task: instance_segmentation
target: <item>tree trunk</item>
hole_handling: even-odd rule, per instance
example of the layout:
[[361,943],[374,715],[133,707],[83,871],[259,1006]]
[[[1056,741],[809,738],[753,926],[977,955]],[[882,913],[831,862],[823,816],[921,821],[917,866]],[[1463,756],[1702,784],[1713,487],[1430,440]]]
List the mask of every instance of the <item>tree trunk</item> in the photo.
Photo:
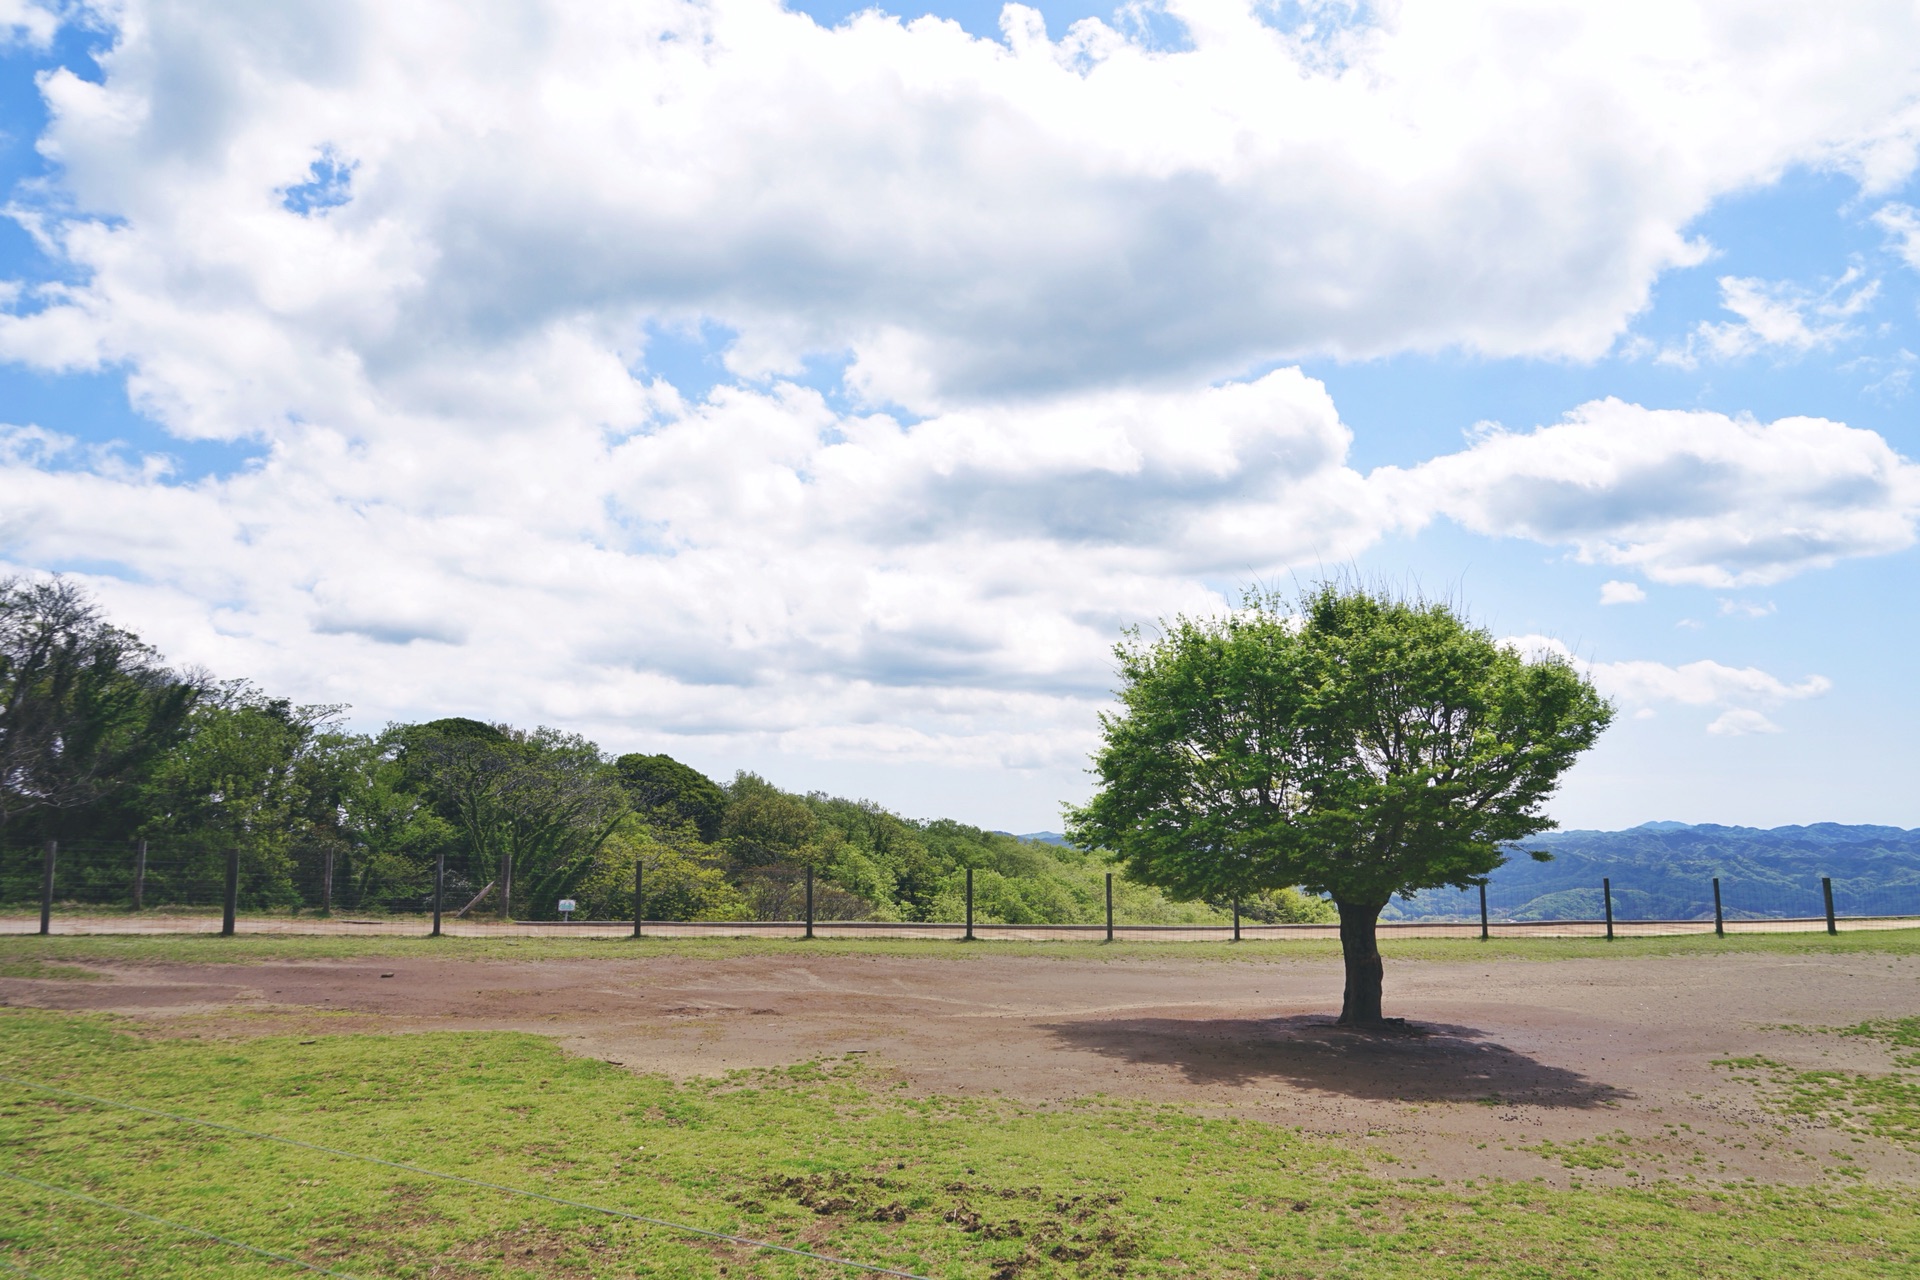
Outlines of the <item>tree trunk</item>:
[[1371,1026],[1382,1023],[1383,963],[1377,948],[1376,927],[1382,905],[1363,905],[1337,902],[1340,920],[1340,935],[1345,966],[1345,990],[1339,1025]]

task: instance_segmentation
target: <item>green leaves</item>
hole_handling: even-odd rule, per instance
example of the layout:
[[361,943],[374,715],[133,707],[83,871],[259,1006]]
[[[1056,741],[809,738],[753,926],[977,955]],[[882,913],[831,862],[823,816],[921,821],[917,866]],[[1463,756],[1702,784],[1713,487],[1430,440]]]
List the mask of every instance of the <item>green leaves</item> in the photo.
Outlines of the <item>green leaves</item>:
[[110,625],[81,589],[61,579],[38,583],[0,579],[0,824],[28,814],[66,811],[100,802],[138,777],[153,759],[182,737],[189,714],[202,692],[199,681],[178,676],[160,666],[158,655],[135,636]]
[[665,754],[648,755],[632,753],[618,757],[614,766],[635,810],[669,827],[691,822],[702,842],[713,843],[721,837],[721,822],[728,804],[725,791],[705,775]]

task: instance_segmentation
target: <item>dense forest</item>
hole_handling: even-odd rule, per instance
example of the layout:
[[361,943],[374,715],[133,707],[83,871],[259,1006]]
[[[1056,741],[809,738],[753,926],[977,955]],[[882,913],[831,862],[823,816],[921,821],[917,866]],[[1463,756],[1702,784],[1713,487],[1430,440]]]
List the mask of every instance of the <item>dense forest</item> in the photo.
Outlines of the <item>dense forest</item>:
[[[945,820],[911,821],[868,801],[788,792],[747,771],[722,784],[667,755],[610,755],[579,734],[452,717],[360,734],[344,728],[345,707],[297,705],[247,683],[169,667],[155,650],[111,623],[76,585],[59,580],[0,582],[0,896],[19,902],[39,893],[39,848],[59,841],[63,898],[124,900],[131,848],[148,847],[147,901],[187,901],[217,879],[230,850],[239,852],[241,901],[251,909],[420,910],[429,904],[434,866],[445,857],[448,907],[534,920],[554,917],[561,899],[575,899],[580,918],[624,918],[632,912],[636,862],[643,872],[646,916],[655,919],[794,919],[806,870],[812,869],[820,919],[958,920],[966,871],[974,871],[976,918],[1013,923],[1097,922],[1104,912],[1104,858]],[[1218,921],[1231,904],[1170,901],[1157,890],[1116,878],[1116,914],[1130,923]],[[1328,905],[1285,891],[1241,905],[1250,920],[1321,919]]]

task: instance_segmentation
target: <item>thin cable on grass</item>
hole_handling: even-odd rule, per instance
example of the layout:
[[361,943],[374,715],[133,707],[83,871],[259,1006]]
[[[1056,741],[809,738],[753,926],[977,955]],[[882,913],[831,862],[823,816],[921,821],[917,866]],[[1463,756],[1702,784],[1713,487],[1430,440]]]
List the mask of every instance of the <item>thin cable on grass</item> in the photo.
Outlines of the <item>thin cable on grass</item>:
[[286,1263],[321,1275],[339,1277],[343,1280],[359,1280],[356,1276],[308,1262],[297,1257],[262,1248],[232,1238],[116,1204],[79,1192],[0,1170],[0,1178],[34,1187],[47,1192],[71,1198],[130,1217],[213,1241],[276,1261]]
[[509,1186],[243,1128],[236,1126],[75,1092],[0,1073],[0,1082],[75,1100],[115,1108],[376,1165],[446,1181],[578,1209],[738,1245],[831,1263],[878,1275],[892,1276],[907,1280],[929,1280],[914,1273],[703,1228],[531,1190]]
[[20,1264],[4,1257],[0,1257],[0,1267],[4,1267],[9,1274],[23,1276],[31,1280],[52,1280],[49,1278],[32,1271]]

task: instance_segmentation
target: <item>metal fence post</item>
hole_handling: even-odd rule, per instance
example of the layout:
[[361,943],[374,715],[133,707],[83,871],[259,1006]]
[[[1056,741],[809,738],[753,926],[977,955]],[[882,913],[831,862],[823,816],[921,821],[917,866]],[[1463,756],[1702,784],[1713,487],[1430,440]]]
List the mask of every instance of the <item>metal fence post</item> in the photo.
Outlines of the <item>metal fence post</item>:
[[1603,878],[1603,897],[1605,914],[1606,936],[1607,940],[1613,940],[1615,936],[1614,929],[1614,920],[1610,886],[1610,878]]
[[226,869],[222,936],[233,936],[235,932],[238,882],[239,852],[237,846],[231,846],[228,851]]
[[647,900],[647,863],[639,858],[639,854],[634,854],[634,936],[639,936],[639,922],[647,917],[647,909],[644,904]]
[[1831,878],[1823,876],[1822,882],[1827,934],[1832,935],[1837,934],[1837,928]]
[[50,935],[50,917],[54,889],[57,848],[57,841],[50,840],[45,843],[43,858],[43,878],[39,927],[39,935]]
[[511,853],[503,851],[500,858],[498,883],[500,891],[499,912],[502,923],[510,921],[511,863]]
[[445,855],[443,851],[437,855],[434,883],[432,937],[439,937],[442,933],[442,917],[445,874]]
[[1720,878],[1714,877],[1712,882],[1714,905],[1715,935],[1723,938],[1725,934],[1721,887]]
[[1237,896],[1232,900],[1232,917],[1233,935],[1232,940],[1236,943],[1241,942],[1241,929],[1240,906]]
[[1478,885],[1479,893],[1480,939],[1484,941],[1490,938],[1486,883]]
[[810,864],[805,870],[805,901],[806,917],[804,938],[809,939],[814,939],[814,898],[813,869]]
[[321,902],[322,914],[330,915],[335,861],[335,851],[329,846],[323,852],[323,866]]
[[965,929],[964,940],[974,940],[974,903],[973,868],[967,867],[965,874]]
[[1105,885],[1106,941],[1110,943],[1114,940],[1113,876],[1111,872],[1105,874]]
[[133,883],[132,904],[134,911],[143,909],[144,885],[147,868],[147,841],[143,838],[137,842],[136,862]]

